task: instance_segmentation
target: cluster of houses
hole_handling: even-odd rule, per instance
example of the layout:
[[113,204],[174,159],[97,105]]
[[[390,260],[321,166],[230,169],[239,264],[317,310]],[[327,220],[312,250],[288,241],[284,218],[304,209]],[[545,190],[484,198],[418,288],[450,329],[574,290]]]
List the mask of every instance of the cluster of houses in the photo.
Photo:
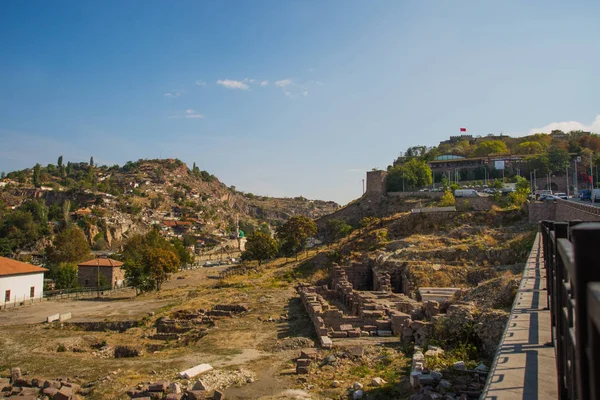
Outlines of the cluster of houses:
[[[48,269],[6,257],[0,257],[0,309],[38,301],[42,301],[44,289],[44,274]],[[79,286],[86,288],[119,288],[125,286],[125,276],[122,262],[104,257],[100,257],[78,264],[78,274]]]

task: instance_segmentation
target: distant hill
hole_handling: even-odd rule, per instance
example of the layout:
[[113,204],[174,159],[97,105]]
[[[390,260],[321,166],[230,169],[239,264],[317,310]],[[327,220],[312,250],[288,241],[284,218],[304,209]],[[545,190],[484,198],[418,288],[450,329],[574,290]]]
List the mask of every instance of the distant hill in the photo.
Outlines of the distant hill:
[[[140,160],[120,166],[95,166],[92,158],[89,163],[62,163],[62,157],[58,163],[10,172],[0,179],[0,254],[23,250],[42,251],[52,236],[54,226],[58,226],[66,218],[72,218],[85,232],[91,245],[97,249],[116,248],[131,234],[147,231],[152,225],[159,225],[167,235],[182,237],[187,235],[211,243],[216,238],[227,237],[235,232],[236,220],[240,229],[247,234],[256,229],[271,230],[295,214],[317,218],[335,211],[340,206],[333,201],[309,200],[302,197],[290,198],[273,198],[240,192],[220,182],[218,178],[194,165],[191,169],[179,159]],[[49,225],[32,229],[29,222]],[[173,221],[183,221],[177,225]]]

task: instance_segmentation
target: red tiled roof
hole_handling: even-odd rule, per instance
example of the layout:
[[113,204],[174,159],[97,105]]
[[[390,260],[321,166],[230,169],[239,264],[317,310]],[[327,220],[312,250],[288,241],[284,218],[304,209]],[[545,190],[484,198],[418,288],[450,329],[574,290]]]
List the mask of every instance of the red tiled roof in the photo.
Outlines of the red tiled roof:
[[107,267],[120,267],[124,264],[121,262],[113,259],[107,258],[97,258],[95,259],[89,260],[78,264],[78,266],[91,266],[98,267],[96,266]]
[[0,276],[15,275],[19,274],[36,273],[42,273],[49,270],[48,269],[40,267],[27,263],[22,262],[8,258],[0,257]]

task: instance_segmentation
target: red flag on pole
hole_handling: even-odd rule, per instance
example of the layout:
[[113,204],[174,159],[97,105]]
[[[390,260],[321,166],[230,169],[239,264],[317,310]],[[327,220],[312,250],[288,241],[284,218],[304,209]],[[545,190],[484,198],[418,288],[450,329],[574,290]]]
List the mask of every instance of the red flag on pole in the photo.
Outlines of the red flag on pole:
[[462,127],[460,128],[460,132],[466,132],[466,128]]

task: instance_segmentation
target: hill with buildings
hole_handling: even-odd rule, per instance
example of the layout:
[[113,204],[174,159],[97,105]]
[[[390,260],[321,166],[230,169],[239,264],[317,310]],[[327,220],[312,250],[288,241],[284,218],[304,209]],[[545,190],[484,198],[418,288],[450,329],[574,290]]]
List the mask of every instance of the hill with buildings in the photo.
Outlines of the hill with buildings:
[[42,253],[61,224],[66,221],[76,223],[84,232],[92,248],[96,250],[119,249],[125,239],[133,234],[145,232],[152,226],[157,226],[166,237],[185,239],[186,246],[211,246],[230,237],[236,237],[236,228],[248,234],[257,229],[269,231],[294,215],[306,215],[314,219],[338,209],[337,203],[303,198],[272,198],[238,191],[232,186],[228,187],[213,175],[200,169],[194,164],[191,169],[179,159],[140,160],[120,166],[94,166],[93,158],[87,163],[63,163],[61,156],[57,163],[2,174],[0,182],[0,256],[23,252]]
[[[600,136],[589,132],[573,131],[567,133],[556,130],[549,134],[539,133],[517,138],[504,135],[495,135],[479,136],[467,135],[453,136],[433,147],[421,146],[410,147],[388,166],[387,191],[400,191],[439,185],[445,182],[472,182],[481,186],[488,185],[490,180],[499,179],[514,181],[515,176],[519,175],[533,181],[536,189],[549,189],[573,193],[576,188],[587,187],[594,181],[599,181],[597,171],[600,160]],[[426,165],[430,170],[422,169]]]

